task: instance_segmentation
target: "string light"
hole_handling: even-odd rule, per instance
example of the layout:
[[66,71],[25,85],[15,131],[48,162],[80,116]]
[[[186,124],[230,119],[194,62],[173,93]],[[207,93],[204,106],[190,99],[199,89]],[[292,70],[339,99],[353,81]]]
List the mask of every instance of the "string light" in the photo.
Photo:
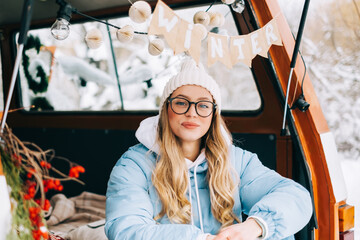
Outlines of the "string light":
[[[56,2],[60,7],[57,13],[57,18],[51,28],[51,33],[54,38],[58,40],[63,40],[67,38],[70,34],[70,30],[69,23],[73,13],[78,14],[85,17],[90,19],[107,25],[120,30],[121,28],[112,24],[106,22],[90,16],[80,12],[75,8],[68,3],[63,0],[56,0]],[[148,16],[149,5],[144,1],[136,1],[138,2],[142,2],[141,7],[137,6],[141,10],[142,14],[145,10]],[[147,35],[147,33],[145,32],[134,31],[133,33],[136,34]],[[234,5],[238,2],[243,2],[245,5],[244,0],[237,0],[232,4]],[[211,8],[216,1],[210,5],[206,12]],[[209,15],[207,17],[206,21],[210,21]],[[132,5],[134,4],[128,0]],[[197,21],[194,23],[198,23]]]
[[69,35],[70,33],[69,22],[71,18],[72,13],[74,9],[71,5],[62,0],[56,0],[56,2],[60,7],[57,13],[57,18],[55,22],[52,26],[51,29],[51,33],[54,38],[58,40],[62,40],[66,39]]
[[52,26],[51,29],[51,33],[54,38],[58,40],[64,40],[68,37],[70,32],[69,23],[67,20],[59,18],[55,22]]
[[236,0],[231,4],[231,8],[234,9],[232,10],[241,14],[245,8],[245,0]]
[[[128,42],[132,40],[134,34],[141,34],[146,35],[149,33],[134,31],[132,26],[128,25],[121,28],[102,20],[92,17],[80,12],[64,0],[55,0],[59,7],[57,14],[57,18],[51,29],[51,33],[54,38],[58,40],[64,40],[69,36],[70,32],[69,23],[73,13],[77,14],[112,27],[118,29],[116,32],[116,36],[120,42]],[[213,0],[215,1],[210,5],[206,11],[199,11],[194,16],[194,23],[201,31],[201,40],[207,37],[207,29],[203,26],[207,26],[211,21],[211,25],[218,27],[224,24],[225,19],[220,13],[208,13],[209,10],[217,0]],[[135,22],[144,22],[151,14],[151,6],[145,1],[139,1],[132,3],[132,1],[128,0],[132,5],[129,10],[129,17]],[[102,41],[100,34],[88,33],[84,39],[90,48],[98,48]],[[155,41],[150,41],[148,48],[150,54],[155,56],[160,54],[163,50],[165,45],[159,38]],[[232,10],[239,12],[239,8],[243,10],[245,4],[244,0],[224,0],[223,4],[231,4]]]

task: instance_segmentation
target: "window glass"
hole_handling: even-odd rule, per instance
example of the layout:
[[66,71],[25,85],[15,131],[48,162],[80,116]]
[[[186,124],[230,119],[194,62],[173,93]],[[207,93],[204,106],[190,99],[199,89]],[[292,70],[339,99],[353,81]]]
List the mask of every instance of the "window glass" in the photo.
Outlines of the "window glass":
[[[153,110],[158,109],[158,104],[165,84],[180,68],[181,59],[185,58],[184,54],[174,55],[172,50],[168,46],[159,56],[153,56],[148,53],[148,42],[155,37],[143,34],[135,34],[132,42],[122,43],[116,39],[116,29],[97,22],[87,22],[80,24],[71,24],[70,29],[70,34],[68,38],[60,41],[53,38],[49,28],[38,29],[29,31],[29,37],[34,40],[34,44],[28,46],[25,50],[26,56],[20,68],[22,99],[23,106],[35,105],[34,111],[46,110],[71,111]],[[251,71],[247,66],[240,64],[235,65],[231,70],[226,68],[222,63],[216,63],[207,69],[207,46],[206,40],[202,42],[201,60],[207,70],[221,86],[223,107],[224,110],[256,110],[260,108],[261,102]],[[230,36],[239,34],[229,7],[223,4],[212,6],[211,11],[221,12],[225,17],[225,25],[220,28],[207,29],[212,31]],[[147,32],[150,20],[143,24],[134,23],[127,16],[109,20],[110,24],[122,27],[128,24],[133,26],[136,32]],[[87,32],[93,29],[99,29],[102,34],[102,43],[98,49],[90,49],[84,40]],[[184,20],[191,22],[194,14],[200,10],[206,11],[208,6],[190,8],[174,11]],[[38,53],[36,45],[41,45]],[[119,80],[116,79],[116,68]],[[115,57],[113,61],[113,53]]]

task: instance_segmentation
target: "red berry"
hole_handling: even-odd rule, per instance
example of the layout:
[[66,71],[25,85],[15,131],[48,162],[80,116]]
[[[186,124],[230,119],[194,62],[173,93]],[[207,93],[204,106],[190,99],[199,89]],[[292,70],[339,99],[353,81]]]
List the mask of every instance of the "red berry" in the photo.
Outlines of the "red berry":
[[61,180],[56,179],[54,182],[55,185],[58,186],[61,184],[60,181]]
[[84,173],[85,171],[84,167],[83,167],[79,165],[80,166],[76,166],[77,171],[81,173]]

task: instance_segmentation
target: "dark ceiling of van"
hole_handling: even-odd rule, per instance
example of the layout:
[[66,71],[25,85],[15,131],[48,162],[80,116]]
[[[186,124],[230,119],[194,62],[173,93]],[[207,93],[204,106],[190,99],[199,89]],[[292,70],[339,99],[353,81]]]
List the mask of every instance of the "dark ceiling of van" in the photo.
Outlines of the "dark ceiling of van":
[[[16,23],[20,22],[21,18],[24,0],[0,0],[0,26],[8,24]],[[108,9],[113,7],[117,7],[127,5],[131,6],[129,0],[68,0],[66,1],[81,12],[85,12],[102,9]],[[56,0],[33,0],[33,9],[32,20],[38,20],[42,19],[55,18],[59,7],[56,3]]]

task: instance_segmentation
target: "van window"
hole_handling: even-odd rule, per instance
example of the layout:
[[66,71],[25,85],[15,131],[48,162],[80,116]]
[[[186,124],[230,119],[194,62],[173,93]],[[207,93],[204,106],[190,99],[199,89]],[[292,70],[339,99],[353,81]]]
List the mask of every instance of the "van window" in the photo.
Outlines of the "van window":
[[[162,91],[166,83],[179,69],[183,54],[174,56],[173,52],[168,46],[159,56],[153,56],[148,53],[148,43],[154,36],[135,34],[134,39],[128,43],[122,43],[116,39],[116,29],[97,22],[87,22],[70,26],[70,36],[64,40],[57,40],[52,37],[49,28],[30,30],[29,37],[33,43],[28,44],[25,50],[26,55],[20,68],[21,88],[21,98],[23,106],[36,105],[31,111],[112,111],[123,110],[128,111],[157,110]],[[223,110],[246,111],[258,110],[261,105],[261,100],[250,68],[239,63],[230,70],[220,63],[216,63],[207,70],[221,86]],[[225,34],[229,36],[239,35],[235,22],[228,6],[223,4],[213,5],[210,11],[216,11],[221,13],[226,17],[225,25],[220,28],[207,29],[215,32]],[[122,27],[130,23],[137,32],[146,32],[150,21],[143,24],[134,23],[127,16],[107,20],[111,24]],[[86,33],[93,29],[101,30],[102,37],[102,43],[98,49],[90,49],[84,40]],[[196,7],[174,11],[184,20],[191,22],[194,14],[200,10],[204,11],[210,6]],[[207,44],[203,40],[201,54],[203,65],[207,68]]]

